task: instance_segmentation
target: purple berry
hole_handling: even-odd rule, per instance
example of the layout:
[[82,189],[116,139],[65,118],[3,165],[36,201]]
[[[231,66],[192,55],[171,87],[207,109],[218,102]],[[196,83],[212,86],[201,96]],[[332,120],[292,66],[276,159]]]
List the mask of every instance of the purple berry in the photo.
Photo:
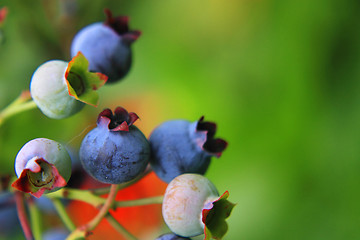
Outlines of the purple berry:
[[99,181],[104,183],[117,184],[132,180],[145,170],[150,158],[150,149],[148,141],[141,131],[132,124],[139,118],[135,113],[128,113],[123,107],[117,107],[113,114],[110,109],[106,109],[99,114],[97,121],[97,127],[90,131],[83,140],[80,149],[80,159],[85,170],[92,176]]
[[0,194],[0,239],[11,239],[15,238],[16,233],[22,232],[21,231],[20,222],[19,222],[17,214],[16,205],[13,193],[6,191],[2,191]]
[[156,240],[190,240],[190,238],[186,237],[182,237],[177,235],[173,233],[166,233],[168,234],[164,234],[155,239]]
[[174,120],[165,122],[152,131],[149,139],[152,152],[151,165],[156,174],[164,181],[168,183],[169,182],[178,175],[186,173],[193,173],[204,174],[208,168],[212,156],[220,157],[222,152],[226,148],[227,144],[223,139],[213,139],[216,131],[216,124],[204,121],[202,116],[200,120],[192,123],[185,120]]
[[44,232],[42,236],[43,240],[65,240],[68,236],[70,233],[66,229],[60,228],[52,228],[54,229],[50,229]]
[[12,185],[15,188],[26,193],[30,193],[37,198],[41,197],[43,193],[53,192],[65,186],[71,175],[71,160],[69,154],[63,145],[55,141],[44,138],[38,138],[28,142],[21,148],[16,157],[15,162],[15,171],[18,178]]
[[119,17],[113,17],[110,11],[106,8],[105,12],[107,16],[107,20],[104,23],[100,22],[94,23],[87,26],[78,32],[74,38],[71,47],[71,55],[75,56],[79,51],[83,53],[90,63],[89,67],[90,71],[100,72],[108,76],[108,82],[114,82],[123,78],[128,72],[131,66],[132,58],[131,44],[142,34],[138,31],[130,31],[128,25],[128,17],[123,16]]
[[209,239],[213,237],[216,239],[221,239],[227,231],[227,224],[224,220],[229,217],[232,209],[235,205],[227,200],[229,193],[226,191],[220,198],[216,187],[205,177],[198,174],[182,174],[172,180],[167,187],[162,206],[162,212],[165,222],[172,232],[183,237],[193,237],[205,233],[205,239]]

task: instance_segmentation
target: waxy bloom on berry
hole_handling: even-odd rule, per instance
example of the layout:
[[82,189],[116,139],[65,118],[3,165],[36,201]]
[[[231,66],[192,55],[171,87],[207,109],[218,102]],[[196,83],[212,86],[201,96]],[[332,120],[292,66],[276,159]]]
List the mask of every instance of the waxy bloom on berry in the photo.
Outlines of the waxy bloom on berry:
[[156,238],[155,240],[191,240],[190,238],[186,237],[182,237],[177,235],[173,233],[166,233],[168,234],[164,234]]
[[56,191],[60,188],[65,186],[71,175],[71,159],[65,147],[61,144],[52,140],[44,138],[39,138],[32,140],[25,144],[18,153],[15,160],[15,169],[18,179],[11,185],[18,190],[31,194],[34,196],[39,198],[44,193]]
[[97,127],[90,131],[83,140],[79,152],[80,158],[85,170],[96,179],[104,183],[117,184],[132,180],[144,171],[149,161],[150,155],[150,149],[148,141],[141,131],[132,124],[139,118],[134,112],[128,113],[123,107],[117,107],[113,114],[110,109],[106,109],[99,114],[97,121]]
[[131,45],[141,35],[140,31],[134,30],[135,31],[130,30],[128,24],[129,18],[125,16],[113,17],[109,9],[104,9],[108,19],[103,23],[99,22],[91,24],[80,30],[74,37],[71,47],[71,55],[75,56],[80,50],[89,61],[90,65],[89,66],[90,71],[101,72],[109,77],[108,82],[115,82],[125,77],[129,71],[132,63],[132,54]]

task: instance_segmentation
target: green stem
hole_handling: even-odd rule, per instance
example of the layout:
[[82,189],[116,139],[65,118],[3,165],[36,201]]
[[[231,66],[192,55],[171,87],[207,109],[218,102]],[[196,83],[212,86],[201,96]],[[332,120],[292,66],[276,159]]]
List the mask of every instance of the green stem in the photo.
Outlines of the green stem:
[[[97,208],[101,207],[106,201],[106,199],[95,195],[91,192],[87,190],[81,190],[70,188],[64,188],[55,192],[47,194],[47,195],[50,199],[61,198],[76,200],[88,203],[88,204],[92,205]],[[155,196],[157,197],[152,197],[133,200],[121,201],[114,201],[114,206],[115,208],[120,207],[129,207],[146,205],[157,204],[161,204],[163,199],[163,196]]]
[[123,236],[127,239],[130,240],[136,240],[138,239],[134,236],[123,227],[109,212],[105,217],[107,221],[111,224],[114,229],[116,230]]
[[119,186],[115,184],[112,184],[111,187],[110,192],[107,198],[106,199],[104,204],[96,216],[88,223],[84,225],[79,227],[69,235],[67,239],[69,240],[76,239],[80,237],[85,237],[89,235],[98,225],[102,220],[108,213],[109,210],[113,205]]
[[29,210],[31,226],[34,238],[37,240],[41,240],[42,238],[41,219],[41,214],[38,208],[33,199],[29,199],[29,205],[28,203],[29,209]]
[[27,91],[23,91],[25,92],[22,92],[18,98],[17,98],[10,104],[1,111],[0,112],[0,127],[5,121],[5,120],[19,113],[32,109],[36,108],[38,106],[31,99],[30,93]]
[[116,201],[114,202],[114,206],[115,208],[124,207],[130,207],[147,205],[156,204],[162,204],[163,198],[163,196],[155,196],[157,197],[153,197],[138,199],[134,200],[122,201]]
[[108,212],[109,210],[113,205],[116,195],[118,191],[119,186],[115,184],[112,184],[111,187],[110,192],[103,206],[100,210],[99,212],[91,222],[87,224],[87,229],[88,231],[92,231],[98,225]]
[[[128,182],[119,184],[119,190],[126,188],[134,184],[150,173],[152,170],[150,166],[150,164],[143,173],[138,176],[134,179]],[[106,187],[104,188],[100,188],[91,190],[92,193],[96,195],[101,195],[108,194],[110,189],[110,187]]]
[[54,199],[51,199],[53,203],[55,208],[57,211],[64,224],[70,232],[74,231],[76,228],[75,224],[72,221],[67,213],[65,208],[60,199],[52,198]]
[[74,200],[82,201],[90,204],[97,208],[104,204],[105,200],[105,199],[95,195],[90,192],[91,191],[85,190],[81,190],[69,188],[63,188],[55,192],[47,194],[47,198],[48,197],[52,199],[57,198],[62,198]]
[[108,194],[110,190],[110,187],[102,187],[104,188],[99,188],[90,190],[92,194],[100,196],[101,195]]

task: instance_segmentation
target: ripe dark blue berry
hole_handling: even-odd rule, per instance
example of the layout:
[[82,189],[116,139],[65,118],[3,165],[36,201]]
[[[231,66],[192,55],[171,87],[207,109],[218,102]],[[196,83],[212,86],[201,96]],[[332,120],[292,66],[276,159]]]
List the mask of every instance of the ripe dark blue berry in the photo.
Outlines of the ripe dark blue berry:
[[21,231],[20,223],[17,216],[16,204],[15,203],[14,194],[10,192],[6,191],[1,191],[0,196],[0,239],[14,239],[16,235],[19,231]]
[[113,114],[110,109],[106,109],[99,114],[97,121],[97,127],[88,133],[83,140],[80,149],[80,159],[86,171],[97,180],[104,183],[117,184],[132,180],[144,171],[149,161],[150,155],[150,149],[148,141],[141,131],[132,124],[139,118],[135,113],[128,113],[124,108],[118,107]]
[[220,157],[222,152],[227,147],[227,142],[221,139],[213,139],[216,131],[216,124],[211,122],[205,122],[202,116],[200,120],[192,123],[185,120],[174,120],[165,122],[152,131],[149,139],[152,152],[152,156],[150,162],[153,169],[158,176],[165,182],[169,182],[178,175],[185,173],[193,173],[204,174],[208,168],[212,156]]
[[177,235],[173,233],[166,233],[168,234],[164,234],[155,239],[156,240],[190,240],[190,238],[186,237],[182,237]]
[[113,17],[110,11],[106,9],[105,12],[107,16],[107,20],[103,23],[101,22],[94,23],[87,26],[78,32],[74,38],[71,47],[71,55],[75,56],[79,51],[83,53],[90,63],[89,67],[90,71],[100,72],[108,76],[108,82],[114,82],[123,78],[128,72],[132,63],[132,57],[131,44],[141,35],[140,31],[130,31],[128,25],[128,17],[123,16],[119,17]]
[[55,229],[50,229],[44,232],[42,236],[43,240],[63,240],[67,238],[70,233],[65,229],[61,228],[53,228]]

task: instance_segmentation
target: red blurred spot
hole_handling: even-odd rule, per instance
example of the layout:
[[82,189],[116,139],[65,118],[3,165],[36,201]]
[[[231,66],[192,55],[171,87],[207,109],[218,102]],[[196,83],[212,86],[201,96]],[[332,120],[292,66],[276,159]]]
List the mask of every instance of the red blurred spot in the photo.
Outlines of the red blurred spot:
[[8,11],[7,7],[4,7],[0,9],[0,24],[2,24],[5,19],[7,15]]
[[[116,219],[131,233],[140,239],[149,239],[149,235],[154,235],[151,233],[158,232],[163,225],[163,222],[160,203],[155,205],[150,205],[135,207],[119,208],[111,212]],[[118,192],[116,200],[132,200],[162,195],[164,194],[167,185],[163,182],[152,172],[138,182],[133,185]],[[76,226],[79,226],[88,222],[97,214],[98,210],[88,204],[77,201],[72,201],[68,207],[68,211]],[[94,233],[88,238],[92,240],[98,239],[117,240],[125,239],[104,219],[93,232]],[[84,181],[84,183],[81,188],[88,188],[103,187],[107,185],[96,182],[89,178]]]

